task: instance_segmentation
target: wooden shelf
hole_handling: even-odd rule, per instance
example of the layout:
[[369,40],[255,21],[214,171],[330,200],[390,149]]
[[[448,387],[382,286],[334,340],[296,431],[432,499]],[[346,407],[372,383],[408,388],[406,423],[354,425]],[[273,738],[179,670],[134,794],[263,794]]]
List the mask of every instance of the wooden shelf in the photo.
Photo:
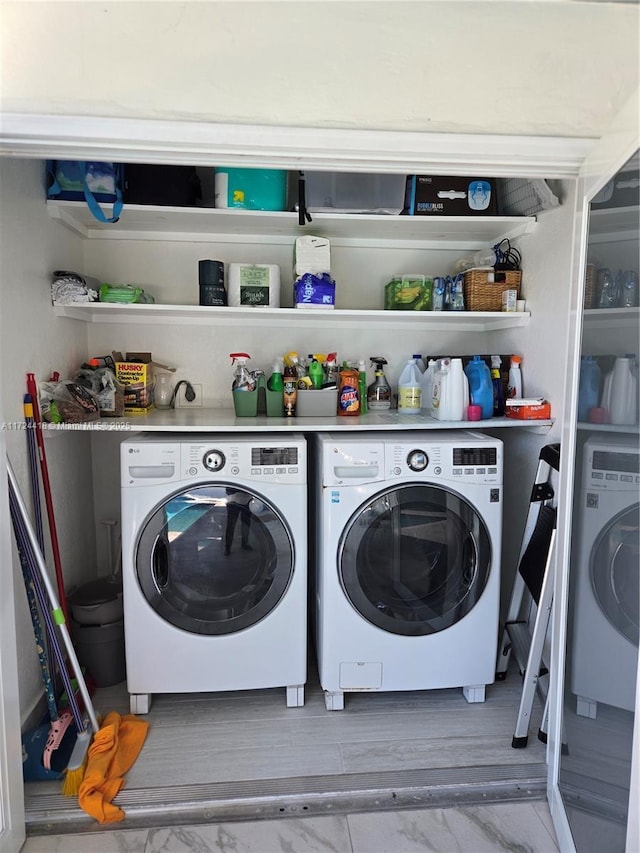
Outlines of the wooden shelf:
[[126,205],[117,223],[103,224],[94,219],[85,203],[49,200],[46,204],[48,214],[87,239],[173,240],[178,241],[221,242],[239,240],[250,243],[255,237],[263,242],[291,242],[301,234],[314,234],[327,237],[338,244],[357,239],[359,245],[383,242],[405,242],[454,248],[483,248],[506,237],[514,238],[535,229],[536,217],[499,216],[433,217],[366,214],[315,213],[311,223],[300,227],[297,213],[230,210],[209,208],[163,207],[148,205]]
[[47,425],[47,432],[65,431],[128,432],[134,431],[195,433],[200,432],[290,432],[294,429],[304,432],[332,431],[407,430],[525,428],[546,434],[553,423],[553,419],[525,421],[503,417],[474,422],[464,421],[448,422],[435,419],[426,414],[409,415],[392,410],[384,413],[371,413],[358,417],[317,417],[279,418],[262,416],[252,417],[236,417],[234,409],[188,407],[171,410],[153,410],[147,414],[112,419],[106,418],[84,424]]
[[72,318],[90,323],[116,323],[170,324],[176,322],[186,325],[220,325],[245,327],[250,324],[276,327],[317,328],[319,324],[328,328],[365,326],[369,329],[406,329],[462,331],[489,331],[526,325],[531,315],[527,312],[421,312],[347,309],[341,310],[278,308],[249,308],[213,307],[193,305],[128,304],[95,302],[69,305],[53,305],[56,316]]

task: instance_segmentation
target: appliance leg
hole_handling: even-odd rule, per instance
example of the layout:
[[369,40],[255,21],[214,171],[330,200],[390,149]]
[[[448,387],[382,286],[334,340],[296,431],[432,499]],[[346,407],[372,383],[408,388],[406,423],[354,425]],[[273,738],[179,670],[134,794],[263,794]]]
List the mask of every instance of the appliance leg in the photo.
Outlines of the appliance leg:
[[152,701],[152,694],[130,694],[130,712],[135,715],[145,714],[149,713]]
[[592,719],[596,719],[597,713],[597,702],[584,697],[577,696],[576,711],[577,715]]
[[286,686],[286,701],[287,707],[302,707],[304,704],[304,685]]
[[325,691],[325,704],[326,710],[331,711],[344,710],[344,692],[335,692]]
[[468,703],[480,703],[485,701],[485,685],[471,685],[462,688],[464,697]]

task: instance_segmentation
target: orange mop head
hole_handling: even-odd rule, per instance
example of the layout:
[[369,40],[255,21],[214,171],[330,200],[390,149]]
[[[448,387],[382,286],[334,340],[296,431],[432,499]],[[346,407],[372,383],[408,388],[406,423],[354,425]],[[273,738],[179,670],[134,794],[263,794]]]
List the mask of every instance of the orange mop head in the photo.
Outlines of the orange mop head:
[[145,740],[149,724],[133,715],[122,716],[116,712],[110,712],[105,718],[88,751],[87,767],[79,791],[79,804],[82,809],[100,823],[111,823],[123,820],[125,816],[124,811],[111,803],[124,784],[124,774],[129,770],[136,760]]

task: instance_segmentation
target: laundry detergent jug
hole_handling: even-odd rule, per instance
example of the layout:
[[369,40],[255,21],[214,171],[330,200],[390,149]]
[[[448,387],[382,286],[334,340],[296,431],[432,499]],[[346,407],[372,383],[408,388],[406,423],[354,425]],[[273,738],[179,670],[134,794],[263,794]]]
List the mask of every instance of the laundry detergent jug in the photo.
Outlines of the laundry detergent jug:
[[468,363],[464,371],[469,383],[469,395],[470,403],[481,407],[481,415],[482,419],[490,419],[493,415],[493,392],[491,372],[488,366],[485,362],[479,355],[475,355],[470,363]]
[[585,422],[588,420],[590,410],[597,406],[600,394],[601,374],[600,368],[597,361],[592,356],[586,355],[581,360],[579,379],[578,410],[578,421]]

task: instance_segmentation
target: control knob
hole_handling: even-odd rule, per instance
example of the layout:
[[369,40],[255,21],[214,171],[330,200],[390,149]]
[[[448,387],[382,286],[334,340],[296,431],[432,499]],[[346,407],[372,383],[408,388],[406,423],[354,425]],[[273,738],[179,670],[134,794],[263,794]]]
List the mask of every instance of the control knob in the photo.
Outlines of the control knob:
[[203,458],[203,465],[208,471],[215,472],[219,471],[224,467],[226,460],[224,454],[218,450],[211,450],[206,452]]
[[410,470],[418,472],[424,471],[427,468],[429,461],[428,455],[422,450],[412,450],[407,457],[407,464]]

